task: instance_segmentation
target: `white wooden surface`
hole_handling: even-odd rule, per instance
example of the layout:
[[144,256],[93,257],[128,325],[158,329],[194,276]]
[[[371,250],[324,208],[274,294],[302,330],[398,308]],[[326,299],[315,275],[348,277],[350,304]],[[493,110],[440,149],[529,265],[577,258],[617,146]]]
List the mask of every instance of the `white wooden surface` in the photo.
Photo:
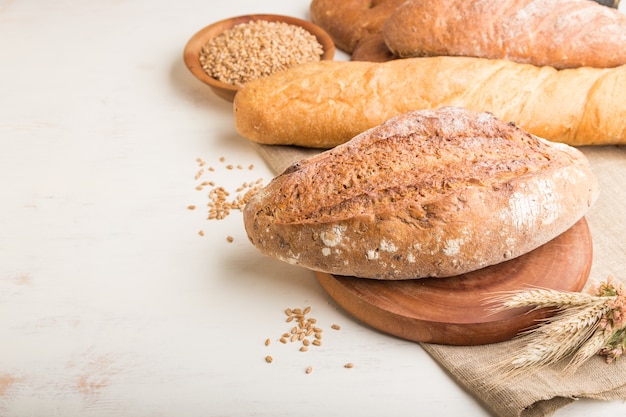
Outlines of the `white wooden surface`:
[[[352,320],[325,295],[311,273],[261,256],[247,241],[239,211],[221,221],[206,221],[207,193],[196,190],[199,157],[216,170],[201,177],[226,188],[234,196],[241,183],[272,175],[249,143],[234,131],[231,106],[214,95],[186,71],[181,58],[185,41],[201,28],[221,18],[250,13],[278,13],[308,18],[308,0],[155,1],[0,0],[0,392],[0,417],[52,416],[178,416],[488,416],[487,411],[453,381],[418,345],[375,332]],[[309,306],[325,333],[322,346],[304,353],[294,344],[281,345],[277,340],[287,328],[283,309]],[[622,400],[608,403],[581,400],[557,412],[558,416],[624,416],[626,407]],[[347,361],[356,364],[351,370],[342,367]],[[275,362],[266,364],[264,356],[271,355]],[[342,325],[338,332],[329,327],[334,323]]]

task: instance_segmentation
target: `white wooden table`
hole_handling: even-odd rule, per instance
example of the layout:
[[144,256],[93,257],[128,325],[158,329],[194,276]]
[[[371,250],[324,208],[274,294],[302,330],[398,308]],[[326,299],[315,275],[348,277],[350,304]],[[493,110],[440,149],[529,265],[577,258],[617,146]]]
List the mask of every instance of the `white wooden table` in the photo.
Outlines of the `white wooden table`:
[[[156,1],[0,0],[0,407],[1,417],[52,416],[130,416],[134,417],[185,416],[488,416],[487,411],[460,387],[418,345],[371,330],[349,317],[330,300],[309,272],[264,257],[247,242],[239,210],[220,220],[206,220],[207,192],[195,189],[202,180],[212,181],[236,195],[238,186],[261,178],[267,183],[272,174],[250,144],[234,130],[231,105],[215,96],[189,73],[181,61],[184,44],[195,32],[213,21],[245,13],[276,13],[308,18],[308,0]],[[324,332],[323,345],[299,353],[297,343],[280,344],[277,339],[289,328],[283,309],[309,306]],[[559,416],[624,416],[626,411],[623,401],[605,403],[581,400],[557,412]],[[199,158],[206,163],[199,179]]]

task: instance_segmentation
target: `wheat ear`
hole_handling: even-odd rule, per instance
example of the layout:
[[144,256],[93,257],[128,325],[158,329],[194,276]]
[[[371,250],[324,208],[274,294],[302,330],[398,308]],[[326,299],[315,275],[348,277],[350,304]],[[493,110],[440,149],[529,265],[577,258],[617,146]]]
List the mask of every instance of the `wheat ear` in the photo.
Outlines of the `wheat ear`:
[[610,339],[610,333],[602,329],[597,329],[579,348],[573,355],[564,370],[567,373],[573,373],[585,362],[592,357],[598,354],[602,347],[606,345],[608,339]]
[[545,308],[553,308],[562,309],[574,306],[583,306],[593,302],[602,298],[583,293],[557,291],[550,289],[537,288],[535,289],[519,290],[497,293],[495,296],[488,298],[489,303],[497,304],[490,310],[494,313],[500,312],[508,309],[524,307]]

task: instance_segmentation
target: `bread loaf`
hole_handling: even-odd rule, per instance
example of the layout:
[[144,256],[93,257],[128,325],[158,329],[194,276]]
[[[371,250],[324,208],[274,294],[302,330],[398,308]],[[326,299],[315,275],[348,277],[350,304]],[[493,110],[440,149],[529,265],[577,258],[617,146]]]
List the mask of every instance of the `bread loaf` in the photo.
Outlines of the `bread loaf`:
[[549,140],[575,145],[626,144],[626,66],[609,69],[582,68],[558,71],[550,67],[538,67],[501,60],[461,57],[402,58],[384,63],[327,61],[303,65],[247,83],[237,94],[234,101],[234,115],[236,128],[241,135],[255,142],[322,148],[329,148],[345,142],[361,132],[378,125],[392,116],[415,110],[452,106],[463,107],[477,112],[488,111],[504,121],[512,121],[530,133]]
[[366,37],[362,38],[355,48],[350,59],[354,61],[384,62],[398,58],[395,54],[390,51],[385,42],[382,33],[372,34]]
[[336,47],[348,53],[352,53],[358,47],[361,40],[375,34],[380,35],[385,21],[392,12],[406,0],[312,0],[309,10],[312,21],[326,30],[333,40]]
[[504,59],[541,66],[548,65],[559,69],[589,66],[602,68],[613,67],[626,64],[626,16],[618,11],[589,0],[445,0],[409,0],[394,11],[384,23],[383,36],[387,45],[392,52],[401,57],[446,55]]
[[449,107],[441,109],[410,112],[396,117],[359,135],[347,143],[295,164],[274,179],[248,202],[244,209],[244,225],[250,240],[262,253],[289,263],[328,273],[386,280],[454,276],[508,260],[526,253],[551,240],[579,221],[597,197],[598,185],[583,154],[575,148],[537,138],[511,124],[500,121],[489,114]]
[[[310,7],[310,15],[313,22],[327,31],[338,48],[350,54],[350,60],[382,62],[399,58],[390,51],[385,42],[382,34],[384,24],[387,19],[396,8],[405,2],[405,0],[312,0]],[[613,8],[618,8],[619,0],[594,0],[596,3]],[[429,6],[435,3],[427,2],[421,2]]]

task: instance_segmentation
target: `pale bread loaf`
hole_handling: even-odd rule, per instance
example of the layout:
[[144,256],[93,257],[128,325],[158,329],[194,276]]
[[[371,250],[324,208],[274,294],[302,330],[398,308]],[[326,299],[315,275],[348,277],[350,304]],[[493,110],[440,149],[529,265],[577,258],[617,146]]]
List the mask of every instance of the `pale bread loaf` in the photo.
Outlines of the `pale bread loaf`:
[[308,147],[329,148],[344,142],[393,116],[410,111],[448,106],[457,106],[480,112],[487,111],[505,121],[512,121],[530,133],[549,140],[576,146],[585,145],[626,144],[626,66],[609,69],[582,68],[558,71],[550,67],[540,67],[503,60],[460,57],[433,57],[429,58],[410,58],[385,62],[349,62],[327,61],[302,65],[246,84],[237,94],[234,101],[235,125],[240,134],[253,141],[268,144],[296,145]]
[[244,225],[250,240],[262,253],[289,263],[328,273],[386,280],[453,276],[505,261],[524,254],[553,239],[580,220],[598,196],[598,185],[583,154],[575,148],[539,139],[510,124],[495,119],[492,115],[449,107],[443,109],[412,112],[395,117],[383,124],[359,135],[347,143],[295,164],[273,180],[246,204],[244,211]]

